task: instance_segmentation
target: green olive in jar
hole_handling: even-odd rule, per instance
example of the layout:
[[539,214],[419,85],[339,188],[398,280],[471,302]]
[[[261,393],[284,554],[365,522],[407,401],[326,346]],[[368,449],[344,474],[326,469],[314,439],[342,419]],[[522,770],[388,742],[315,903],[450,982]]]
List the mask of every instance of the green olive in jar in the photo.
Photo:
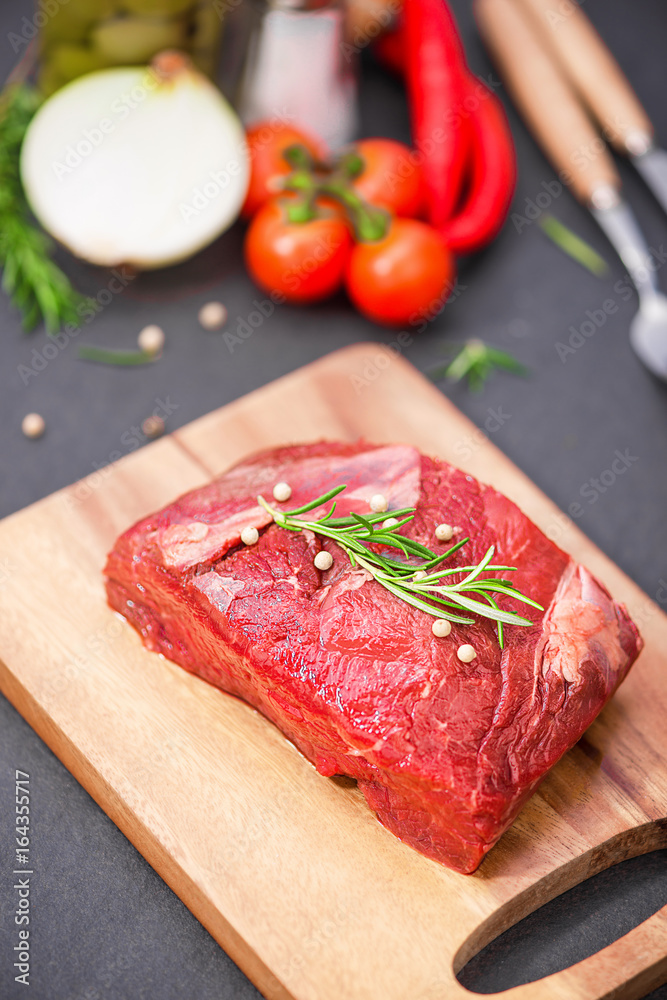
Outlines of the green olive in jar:
[[203,4],[196,11],[194,17],[194,27],[189,42],[194,63],[204,72],[210,76],[214,74],[222,25],[221,18],[213,5]]
[[88,46],[63,43],[52,47],[49,53],[47,61],[65,82],[85,74],[108,66],[108,61]]
[[193,0],[124,0],[123,5],[124,10],[134,13],[148,15],[171,16],[183,13],[193,7]]
[[155,17],[123,17],[101,23],[94,28],[91,34],[94,51],[112,63],[121,64],[140,64],[148,61],[158,52],[164,49],[183,46],[187,40],[187,26],[183,20],[174,20],[168,21]]
[[67,0],[59,5],[55,13],[47,19],[41,29],[41,41],[43,48],[57,42],[77,43],[85,41],[92,26],[101,19],[109,17],[115,12],[117,5],[113,0]]
[[39,69],[37,81],[39,91],[45,98],[50,96],[68,81],[64,80],[56,70],[48,63],[42,63]]

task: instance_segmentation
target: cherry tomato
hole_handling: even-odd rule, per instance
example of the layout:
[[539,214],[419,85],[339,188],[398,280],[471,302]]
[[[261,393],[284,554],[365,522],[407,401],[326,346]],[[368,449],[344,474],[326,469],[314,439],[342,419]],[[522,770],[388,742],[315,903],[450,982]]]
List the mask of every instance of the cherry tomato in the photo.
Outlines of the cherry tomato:
[[420,214],[423,203],[423,183],[421,166],[415,162],[416,153],[403,144],[389,139],[375,138],[358,141],[354,147],[366,164],[363,171],[353,182],[354,188],[365,200],[375,205],[386,208],[397,216],[414,217]]
[[315,159],[322,159],[327,153],[322,143],[306,133],[289,125],[268,121],[256,124],[246,132],[246,138],[251,165],[251,173],[249,186],[241,214],[246,219],[251,218],[265,202],[277,195],[276,180],[288,174],[291,169],[283,156],[284,149],[297,143],[305,146]]
[[290,303],[308,303],[318,301],[332,295],[342,284],[352,245],[352,239],[346,223],[340,216],[321,209],[317,217],[305,222],[290,222],[288,214],[294,207],[289,199],[274,199],[264,205],[254,217],[247,232],[244,247],[245,260],[248,271],[257,284],[267,291],[281,293]]
[[349,259],[346,275],[346,287],[352,302],[367,317],[381,324],[393,325],[413,324],[437,314],[451,291],[455,269],[453,257],[436,230],[424,223],[413,219],[393,219],[385,236],[381,240],[356,244]]

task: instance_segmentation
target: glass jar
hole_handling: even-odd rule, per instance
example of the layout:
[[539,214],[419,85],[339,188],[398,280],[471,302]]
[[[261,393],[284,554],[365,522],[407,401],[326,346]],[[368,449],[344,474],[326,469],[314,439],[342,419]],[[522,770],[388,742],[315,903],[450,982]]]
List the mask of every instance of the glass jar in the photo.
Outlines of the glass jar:
[[352,140],[357,130],[357,94],[355,49],[346,43],[343,0],[224,0],[227,10],[220,68],[222,89],[247,126],[277,118],[297,127],[302,126],[324,140],[332,150]]
[[208,0],[67,0],[63,0],[41,30],[39,85],[45,97],[78,76],[92,71],[113,66],[147,64],[157,52],[172,48],[187,52],[199,68],[210,76],[215,74],[225,5]]

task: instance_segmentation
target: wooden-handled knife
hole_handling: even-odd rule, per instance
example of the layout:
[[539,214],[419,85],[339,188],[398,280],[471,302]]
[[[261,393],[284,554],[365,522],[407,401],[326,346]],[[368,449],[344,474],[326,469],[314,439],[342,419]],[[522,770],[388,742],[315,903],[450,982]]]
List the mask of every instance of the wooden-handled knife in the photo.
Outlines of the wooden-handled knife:
[[667,212],[667,152],[654,146],[654,127],[632,88],[613,56],[575,0],[514,0],[531,20],[554,59],[583,102],[597,120],[604,136],[617,151],[630,157],[663,208]]
[[602,207],[617,202],[620,192],[621,182],[609,150],[592,123],[573,86],[553,58],[546,44],[517,0],[476,0],[475,11],[480,30],[507,87],[528,125],[564,181],[570,185],[579,199],[587,205]]
[[[639,357],[657,375],[667,381],[667,297],[660,292],[651,254],[630,207],[622,200],[620,179],[605,140],[587,112],[590,106],[554,54],[552,46],[523,6],[539,0],[475,0],[475,10],[480,30],[507,87],[527,123],[564,181],[590,210],[625,264],[638,292],[640,307],[630,326],[630,340]],[[663,174],[660,155],[667,161],[667,155],[651,149],[650,125],[638,102],[626,101],[627,119],[633,127],[617,128],[615,141],[628,152],[643,128],[645,152],[629,154],[647,178]],[[632,95],[619,72],[615,78],[617,87]],[[667,183],[652,185],[659,198],[667,192]],[[596,117],[607,114],[611,104],[603,111],[600,103]],[[603,121],[601,131],[609,134]]]

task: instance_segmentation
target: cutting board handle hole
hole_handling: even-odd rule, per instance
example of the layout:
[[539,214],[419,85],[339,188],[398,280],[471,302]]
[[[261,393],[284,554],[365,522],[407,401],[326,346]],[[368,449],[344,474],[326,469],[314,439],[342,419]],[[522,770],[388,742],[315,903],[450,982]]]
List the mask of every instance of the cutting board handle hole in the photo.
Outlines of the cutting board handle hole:
[[[667,904],[667,849],[663,848],[614,864],[553,898],[498,935],[470,958],[457,974],[458,982],[473,993],[484,994],[499,992],[536,981],[567,968],[595,954],[642,923]],[[468,953],[471,945],[469,940],[465,947]]]

